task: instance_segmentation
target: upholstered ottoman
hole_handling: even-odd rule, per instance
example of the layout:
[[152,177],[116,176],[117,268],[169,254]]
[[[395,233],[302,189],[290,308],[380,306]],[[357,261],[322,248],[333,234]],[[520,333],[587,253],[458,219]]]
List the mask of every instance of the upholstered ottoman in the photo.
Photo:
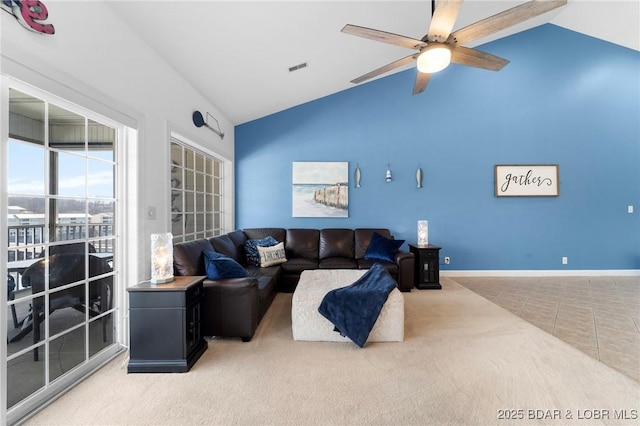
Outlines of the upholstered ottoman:
[[[314,341],[351,342],[348,338],[334,331],[334,325],[325,318],[318,312],[318,308],[327,292],[334,289],[347,286],[353,283],[364,274],[367,270],[307,270],[302,272],[299,282],[292,296],[292,325],[293,339],[300,341]],[[401,292],[396,287],[389,295],[368,338],[367,342],[382,342],[403,341],[404,335],[404,299]]]

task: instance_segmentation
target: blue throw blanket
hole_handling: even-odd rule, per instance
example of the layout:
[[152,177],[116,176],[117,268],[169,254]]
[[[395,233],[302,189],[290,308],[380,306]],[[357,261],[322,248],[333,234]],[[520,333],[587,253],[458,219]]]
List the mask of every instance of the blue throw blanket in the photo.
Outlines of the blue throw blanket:
[[351,285],[333,290],[326,294],[318,309],[319,313],[335,325],[334,330],[347,337],[360,347],[364,346],[371,330],[375,324],[380,312],[390,293],[396,286],[396,282],[382,265],[375,263],[364,275]]

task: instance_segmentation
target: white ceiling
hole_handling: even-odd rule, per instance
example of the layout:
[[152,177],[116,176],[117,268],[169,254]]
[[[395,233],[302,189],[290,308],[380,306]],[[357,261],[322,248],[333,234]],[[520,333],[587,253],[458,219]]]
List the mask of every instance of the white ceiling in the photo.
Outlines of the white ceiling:
[[[382,30],[420,39],[427,32],[431,13],[431,1],[237,1],[126,1],[108,2],[112,9],[144,40],[214,105],[235,125],[256,119],[352,87],[351,79],[412,53],[406,49],[341,33],[342,27],[348,23]],[[640,2],[636,0],[610,1],[570,0],[567,5],[520,25],[466,45],[472,47],[548,22],[640,51]],[[508,0],[466,0],[455,24],[454,30],[525,2]],[[287,68],[305,62],[308,67],[290,73]],[[411,96],[412,87],[407,87],[407,96]],[[428,89],[420,96],[428,96]]]

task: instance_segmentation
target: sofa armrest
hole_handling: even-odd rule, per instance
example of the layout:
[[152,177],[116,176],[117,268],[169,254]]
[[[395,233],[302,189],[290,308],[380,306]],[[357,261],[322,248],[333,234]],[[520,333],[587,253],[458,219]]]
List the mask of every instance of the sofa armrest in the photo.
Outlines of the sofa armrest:
[[413,253],[402,251],[398,251],[395,255],[395,262],[398,266],[398,288],[404,292],[410,292],[414,285],[414,268],[415,258]]
[[239,278],[212,280],[206,279],[203,284],[204,288],[204,293],[202,305],[202,331],[205,336],[241,337],[243,341],[250,341],[258,325],[259,319],[258,279],[250,277],[246,278]]

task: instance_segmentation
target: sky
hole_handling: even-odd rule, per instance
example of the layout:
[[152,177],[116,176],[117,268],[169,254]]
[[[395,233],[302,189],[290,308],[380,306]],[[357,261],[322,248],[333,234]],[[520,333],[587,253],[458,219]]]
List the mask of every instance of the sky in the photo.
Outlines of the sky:
[[[113,171],[114,167],[112,162],[102,161],[98,158],[90,158],[73,153],[60,152],[58,157],[59,161],[59,171],[58,175],[59,187],[58,195],[72,197],[87,197],[114,198]],[[8,147],[8,162],[7,172],[8,192],[9,196],[24,195],[45,195],[45,149],[40,145],[18,141],[10,139]],[[105,152],[91,151],[91,156],[108,158]]]

